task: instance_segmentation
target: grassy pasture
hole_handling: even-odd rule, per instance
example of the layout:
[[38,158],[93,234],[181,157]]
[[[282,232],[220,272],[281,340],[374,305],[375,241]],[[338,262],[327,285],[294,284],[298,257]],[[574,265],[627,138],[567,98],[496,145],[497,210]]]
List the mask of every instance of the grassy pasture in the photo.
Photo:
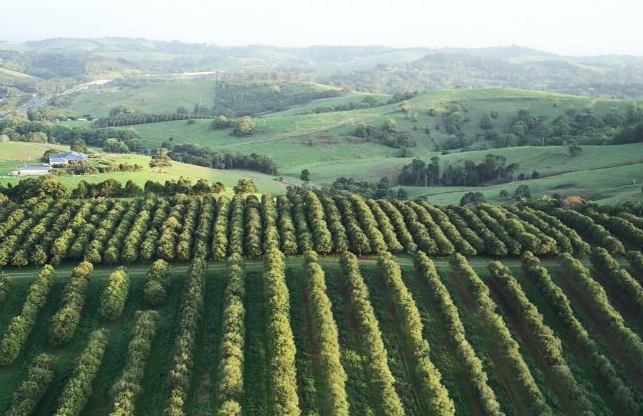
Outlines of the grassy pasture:
[[[287,180],[281,183],[272,176],[252,171],[238,170],[223,170],[191,165],[177,162],[173,162],[171,167],[160,172],[156,169],[149,169],[149,156],[130,154],[108,154],[98,153],[98,160],[105,162],[136,164],[143,166],[143,172],[116,172],[88,175],[64,175],[59,177],[61,183],[73,189],[82,180],[92,183],[100,182],[112,178],[124,183],[131,179],[140,186],[144,185],[147,180],[151,180],[163,183],[167,180],[177,180],[181,177],[190,178],[193,183],[202,178],[214,182],[220,181],[228,188],[232,188],[240,178],[250,178],[255,182],[260,192],[279,194],[284,193],[288,184],[301,182],[297,180]],[[23,165],[25,161],[22,157],[30,155],[41,156],[45,148],[29,143],[10,143],[0,143],[0,155],[10,158],[6,160],[0,159],[0,169],[6,174],[16,167]],[[15,184],[22,178],[16,177],[9,177],[2,180],[3,183]]]

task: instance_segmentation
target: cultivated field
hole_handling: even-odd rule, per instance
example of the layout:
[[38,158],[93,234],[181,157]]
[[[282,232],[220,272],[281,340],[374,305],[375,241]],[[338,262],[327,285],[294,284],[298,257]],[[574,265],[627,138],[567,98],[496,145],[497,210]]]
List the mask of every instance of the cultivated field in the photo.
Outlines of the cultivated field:
[[582,209],[483,206],[442,208],[426,203],[363,199],[357,195],[328,197],[309,192],[293,196],[177,197],[121,200],[31,200],[24,204],[9,203],[0,210],[0,266],[5,268],[0,287],[0,403],[10,415],[199,415],[396,414],[418,415],[639,414],[643,405],[642,358],[643,254],[630,250],[643,248],[643,217],[624,211],[613,215],[592,208]]

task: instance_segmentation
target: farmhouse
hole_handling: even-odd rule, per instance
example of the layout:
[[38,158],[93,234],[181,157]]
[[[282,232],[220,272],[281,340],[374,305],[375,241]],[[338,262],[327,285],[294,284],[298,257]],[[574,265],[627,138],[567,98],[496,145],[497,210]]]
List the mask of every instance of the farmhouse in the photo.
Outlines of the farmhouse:
[[51,165],[58,164],[66,164],[82,162],[86,161],[89,158],[86,154],[74,151],[65,152],[53,154],[49,156],[49,162]]
[[21,167],[18,171],[13,173],[21,176],[38,175],[46,175],[52,170],[51,166],[47,164],[41,165],[28,165]]

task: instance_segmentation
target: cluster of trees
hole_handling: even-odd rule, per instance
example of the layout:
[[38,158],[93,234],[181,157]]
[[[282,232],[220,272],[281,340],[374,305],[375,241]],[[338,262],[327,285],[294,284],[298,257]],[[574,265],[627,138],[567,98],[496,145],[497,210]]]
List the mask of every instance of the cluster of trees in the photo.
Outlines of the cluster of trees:
[[599,247],[595,247],[590,256],[590,260],[593,268],[599,272],[608,280],[614,283],[623,294],[624,299],[636,309],[639,313],[643,312],[643,289],[638,281],[630,275],[627,270],[621,268],[617,260],[612,257],[607,250]]
[[482,234],[478,234],[475,230],[474,226],[470,226],[465,219],[454,210],[450,208],[445,208],[444,213],[448,219],[456,228],[460,233],[461,236],[475,249],[477,253],[482,253],[487,252],[487,247],[491,248],[493,253],[496,247],[497,248],[495,244],[488,243],[484,238],[485,236],[489,237],[489,230],[484,227],[480,222],[476,222]]
[[[246,198],[245,211],[245,215],[241,214],[241,220],[237,221],[234,217],[232,232],[235,230],[234,225],[245,223],[245,229],[239,240],[245,240],[245,244],[242,246],[241,250],[234,250],[240,254],[244,252],[250,257],[255,258],[259,257],[262,253],[263,249],[262,239],[263,235],[261,214],[259,209],[260,207],[259,201],[255,195],[251,195]],[[233,215],[237,212],[233,211]],[[243,237],[245,234],[245,239]]]
[[41,400],[52,381],[54,376],[54,368],[55,358],[49,354],[43,353],[36,356],[32,361],[29,366],[27,377],[16,389],[13,394],[11,404],[4,414],[7,416],[28,416],[32,415],[40,400]]
[[576,380],[563,354],[561,341],[550,327],[544,323],[543,317],[535,306],[527,297],[517,280],[503,264],[497,261],[493,261],[488,266],[492,278],[498,282],[501,289],[506,295],[505,297],[510,304],[514,314],[523,322],[533,336],[536,346],[546,361],[556,379],[566,391],[575,408],[583,415],[593,415],[593,407],[584,387]]
[[410,292],[403,282],[400,267],[390,254],[386,253],[378,256],[378,266],[386,286],[390,290],[396,314],[400,319],[400,331],[411,352],[411,365],[419,384],[423,404],[427,413],[445,415],[455,415],[455,406],[453,401],[449,396],[448,391],[442,382],[440,372],[431,361],[429,357],[430,348],[428,343],[423,337],[423,325],[421,321],[420,313]]
[[400,212],[390,201],[384,200],[373,201],[369,199],[369,205],[374,212],[378,211],[373,207],[381,208],[383,214],[386,215],[389,220],[391,225],[395,231],[397,239],[402,245],[404,250],[409,253],[413,253],[418,249],[412,235],[406,225],[404,218]]
[[145,311],[137,311],[134,318],[134,324],[132,330],[132,336],[128,346],[127,356],[124,367],[120,376],[116,382],[111,387],[110,391],[113,401],[113,409],[109,416],[135,416],[135,401],[141,390],[140,385],[144,375],[145,368],[156,332],[159,313],[153,310],[147,310]]
[[546,235],[537,228],[529,223],[521,220],[516,216],[502,207],[484,204],[479,207],[479,211],[484,211],[504,228],[509,236],[517,241],[522,250],[527,250],[542,255],[550,255],[557,254],[559,250],[557,243],[554,239]]
[[381,233],[388,248],[392,252],[401,252],[404,248],[403,244],[398,240],[395,228],[386,214],[375,200],[368,199],[364,201],[359,200],[356,204],[360,204],[360,209],[357,211],[369,211],[371,214],[367,216],[372,218],[367,221],[373,222],[373,220],[376,222],[378,229]]
[[333,248],[333,239],[325,218],[324,209],[317,195],[313,191],[309,191],[304,194],[304,199],[306,207],[306,211],[309,225],[312,230],[312,235],[314,243],[314,248],[316,252],[324,254],[330,253]]
[[59,406],[54,416],[78,416],[82,411],[90,397],[93,389],[92,384],[98,373],[108,341],[109,330],[102,328],[94,331],[90,334],[88,344],[76,361],[71,377],[68,379],[59,398]]
[[350,250],[359,255],[371,252],[371,245],[367,235],[361,228],[353,210],[352,205],[348,199],[343,197],[337,197],[335,201],[340,211],[350,244]]
[[559,254],[559,261],[565,273],[572,278],[577,284],[576,286],[582,294],[593,313],[627,351],[630,359],[639,370],[643,369],[643,343],[639,336],[628,327],[620,313],[612,306],[605,291],[601,285],[591,277],[589,270],[578,260],[574,258],[568,253]]
[[410,132],[398,131],[397,124],[393,118],[387,118],[379,128],[361,122],[357,123],[355,130],[353,131],[353,135],[357,137],[364,138],[369,141],[376,141],[386,146],[399,149],[403,149],[416,146],[416,142],[412,139],[412,135]]
[[93,271],[93,265],[85,261],[80,263],[72,269],[70,280],[65,287],[62,297],[61,305],[52,318],[51,325],[49,331],[50,342],[54,345],[59,346],[65,344],[72,338],[75,333],[81,318],[81,313],[85,303],[90,276]]
[[170,149],[169,156],[175,161],[219,169],[240,169],[251,170],[273,175],[277,173],[277,167],[270,157],[253,153],[249,155],[243,154],[234,154],[226,150],[217,150],[192,144],[174,145],[165,145]]
[[184,415],[184,406],[190,387],[192,369],[194,362],[194,350],[196,345],[199,326],[203,310],[205,283],[205,272],[207,264],[202,258],[195,258],[192,263],[187,273],[181,305],[179,330],[175,339],[172,361],[172,368],[169,375],[170,396],[164,413],[169,416]]
[[75,164],[66,166],[65,170],[75,175],[84,175],[117,172],[140,172],[143,170],[143,166],[136,164],[121,163],[117,164],[111,164],[107,166],[96,166],[84,163]]
[[[442,211],[436,207],[429,204],[425,201],[419,201],[418,204],[425,210],[429,217],[432,217],[433,222],[440,228],[444,236],[454,247],[455,251],[467,256],[473,256],[477,254],[477,250],[462,236],[455,225],[451,223],[448,216]],[[437,229],[433,233],[438,234]]]
[[634,272],[641,277],[643,277],[643,253],[635,251],[631,251],[627,253],[627,258],[630,265]]
[[623,244],[609,233],[603,226],[594,222],[591,218],[576,211],[567,209],[556,208],[548,213],[559,219],[565,224],[581,233],[592,244],[606,249],[613,254],[623,254],[625,251]]
[[[98,129],[86,127],[69,127],[60,123],[52,123],[44,121],[29,121],[22,118],[14,117],[0,121],[0,135],[6,136],[12,141],[24,141],[44,143],[54,143],[71,144],[75,139],[80,139],[89,146],[102,147],[108,139],[114,139],[113,143],[122,150],[126,149],[134,151],[138,151],[143,148],[140,134],[135,130],[131,128],[102,128]],[[126,147],[124,148],[117,143],[121,143]]]
[[312,317],[313,333],[318,350],[316,356],[319,361],[323,379],[322,380],[326,394],[326,402],[323,408],[333,409],[333,413],[339,416],[346,416],[350,415],[348,399],[345,388],[347,377],[340,359],[340,349],[338,337],[338,330],[331,311],[332,304],[326,293],[325,273],[318,263],[317,253],[308,250],[304,255],[305,262],[304,266],[307,280],[307,290],[309,295],[310,307]]
[[321,106],[315,107],[311,109],[302,111],[300,114],[316,114],[330,112],[346,111],[350,111],[358,109],[370,108],[379,106],[383,104],[378,99],[372,96],[367,96],[358,102],[350,102],[341,104]]
[[274,414],[287,415],[300,415],[299,400],[297,392],[297,385],[295,361],[296,350],[290,320],[290,305],[289,292],[286,285],[284,257],[277,247],[272,247],[267,250],[264,259],[264,271],[263,275],[267,314],[267,338],[269,365],[269,379],[271,394],[271,401]]
[[219,364],[219,373],[218,396],[221,404],[218,412],[218,416],[241,416],[244,388],[243,374],[244,362],[245,327],[244,322],[245,312],[244,301],[245,291],[243,271],[243,260],[240,254],[234,253],[229,258],[227,264],[228,281],[224,294],[224,305],[222,330],[223,334],[221,341],[221,360]]
[[17,185],[13,186],[9,184],[5,187],[0,185],[0,192],[11,200],[18,202],[23,202],[33,198],[46,197],[56,200],[64,199],[70,195],[69,190],[54,177],[48,175],[37,178],[26,178],[19,181]]
[[111,178],[101,182],[91,183],[81,180],[72,192],[71,197],[80,199],[99,198],[108,198],[112,197],[117,198],[130,198],[140,196],[143,190],[136,183],[131,180],[129,180],[123,185],[117,180]]
[[599,212],[591,208],[584,209],[584,213],[591,218],[597,223],[602,225],[612,233],[620,238],[624,242],[628,243],[634,247],[643,247],[643,229],[639,228],[627,219],[617,216],[610,216],[604,213]]
[[6,366],[10,365],[15,361],[23,347],[35,324],[39,313],[46,303],[49,292],[53,283],[54,271],[53,266],[47,265],[42,267],[34,281],[30,285],[20,313],[11,319],[0,342],[0,365]]
[[377,183],[365,181],[356,181],[352,178],[342,177],[337,177],[327,192],[332,194],[343,193],[341,194],[350,193],[358,194],[366,198],[407,199],[407,192],[402,188],[400,188],[396,191],[392,189],[389,179],[386,177],[382,177]]
[[243,137],[252,135],[256,129],[254,122],[251,117],[247,116],[242,117],[238,118],[229,118],[223,115],[222,115],[215,118],[211,125],[212,129],[223,129],[232,128],[232,134],[238,137]]
[[[430,163],[426,163],[419,159],[415,159],[409,164],[403,167],[398,177],[400,185],[417,186],[477,186],[489,183],[505,182],[514,179],[525,179],[524,173],[521,178],[517,172],[520,164],[514,163],[507,164],[505,156],[488,154],[483,161],[476,164],[473,160],[462,159],[450,164],[445,168],[441,165],[439,157],[432,157]],[[538,172],[530,174],[530,178],[538,178]]]
[[416,218],[426,229],[430,238],[432,239],[435,244],[440,255],[449,255],[455,253],[455,247],[445,235],[442,230],[432,218],[428,211],[423,206],[413,201],[407,204],[410,209],[414,211]]
[[[392,246],[387,246],[387,244],[382,233],[379,228],[379,225],[368,206],[360,196],[353,194],[348,197],[348,198],[354,209],[353,214],[357,217],[359,224],[367,237],[372,251],[376,253],[383,253],[389,250],[394,251],[398,251],[402,248],[400,244],[397,240],[394,235],[389,235]],[[345,198],[340,196],[339,198]]]
[[488,376],[480,359],[466,337],[465,329],[460,318],[458,311],[447,289],[442,282],[433,263],[427,255],[418,251],[413,257],[415,268],[421,281],[426,285],[447,327],[451,341],[457,352],[472,383],[485,414],[491,416],[504,416],[493,389],[488,384]]
[[300,83],[267,81],[263,82],[256,81],[252,82],[228,80],[216,81],[215,87],[214,104],[211,109],[203,105],[195,106],[194,114],[202,114],[225,115],[229,117],[235,117],[259,114],[272,111],[282,111],[292,106],[308,103],[318,99],[340,96],[344,93],[338,89],[318,89],[313,85]]
[[169,180],[162,184],[161,183],[148,180],[144,186],[145,195],[150,193],[161,196],[173,196],[179,194],[200,196],[198,195],[219,194],[225,192],[225,186],[220,182],[211,183],[206,179],[199,179],[196,183],[192,184],[192,182],[189,178],[181,177],[177,180]]
[[351,253],[344,253],[340,258],[340,264],[342,271],[342,284],[346,287],[350,297],[350,307],[355,317],[358,335],[362,340],[364,363],[370,377],[368,381],[372,389],[376,393],[374,399],[379,410],[382,414],[393,415],[404,415],[404,409],[399,396],[395,390],[394,385],[395,380],[388,365],[388,356],[374,311],[370,301],[369,291],[360,273],[357,258]]
[[122,315],[129,292],[129,277],[124,268],[119,268],[109,275],[108,283],[101,296],[99,311],[104,320],[113,321],[117,319]]
[[228,231],[230,202],[227,197],[223,196],[218,200],[217,213],[216,219],[213,226],[211,250],[213,258],[217,260],[222,260],[226,258],[228,242],[227,233]]
[[504,320],[497,311],[497,306],[490,296],[489,289],[471,267],[463,256],[455,253],[450,260],[451,271],[466,285],[476,306],[476,311],[480,318],[492,332],[493,336],[489,338],[495,344],[494,348],[501,352],[508,366],[516,377],[521,389],[528,401],[530,410],[537,414],[546,415],[554,415],[545,399],[521,354],[518,343],[513,338]]
[[286,196],[282,195],[277,197],[277,227],[281,240],[281,249],[284,254],[291,255],[298,253],[298,247],[295,228],[292,216],[292,207],[290,202]]
[[332,245],[335,252],[342,253],[349,250],[349,239],[342,221],[341,215],[334,200],[330,197],[326,195],[321,195],[321,201],[328,229],[330,231],[332,238]]
[[[538,210],[525,207],[525,209],[519,211],[524,212],[526,211],[531,212],[541,220],[548,224],[551,228],[558,231],[568,237],[573,247],[573,253],[579,255],[588,254],[590,251],[590,245],[582,239],[580,235],[573,229],[567,226],[557,218],[543,211]],[[559,245],[560,243],[556,236],[552,234],[552,237],[556,238]],[[561,251],[567,251],[566,249]]]
[[[95,128],[113,127],[117,127],[141,124],[172,121],[182,120],[186,120],[193,117],[187,114],[167,113],[156,114],[136,112],[134,113],[121,113],[112,115],[110,110],[110,117],[106,118],[102,118],[95,120],[93,124]],[[199,117],[199,115],[195,115],[195,117]]]
[[526,109],[519,110],[506,125],[500,134],[493,131],[493,125],[494,111],[490,115],[484,114],[480,120],[481,135],[486,140],[494,142],[498,148],[531,145],[565,145],[565,143],[576,143],[586,145],[618,144],[638,142],[642,140],[641,129],[643,114],[640,105],[634,104],[623,110],[612,110],[603,114],[598,114],[595,110],[588,108],[570,108],[547,124],[545,116],[536,116]]
[[313,242],[312,235],[308,226],[304,204],[300,195],[294,195],[291,197],[293,222],[295,227],[297,240],[300,250],[304,252],[306,251],[313,250]]
[[230,210],[230,214],[228,234],[228,244],[227,251],[230,256],[232,253],[244,254],[244,236],[246,229],[244,220],[245,202],[241,196],[237,195],[231,200]]
[[165,261],[161,259],[157,259],[150,267],[146,275],[143,291],[143,297],[144,301],[152,306],[158,306],[164,301],[167,295],[167,290],[171,276],[170,265]]
[[430,255],[436,255],[439,251],[438,246],[424,225],[420,222],[416,211],[411,207],[406,204],[398,203],[400,204],[392,204],[404,219],[408,228],[408,229],[417,245],[418,248]]
[[2,307],[8,296],[11,291],[13,285],[13,281],[10,276],[0,272],[0,307]]
[[613,363],[601,351],[598,345],[589,334],[583,325],[575,316],[569,300],[560,287],[555,284],[546,268],[541,265],[537,257],[530,252],[525,252],[522,258],[522,269],[525,275],[536,285],[547,301],[560,318],[566,331],[570,334],[579,347],[587,353],[591,364],[605,380],[605,386],[612,394],[620,410],[625,414],[635,414],[640,411],[640,407],[635,398],[633,393],[621,377]]
[[[9,202],[0,219],[0,229],[6,236],[0,243],[0,265],[55,264],[67,259],[114,264],[147,261],[159,258],[169,261],[211,256],[220,260],[233,252],[254,257],[262,256],[269,237],[280,239],[280,249],[287,255],[300,254],[312,249],[321,253],[339,253],[349,250],[357,254],[422,250],[430,255],[450,255],[455,252],[467,255],[518,256],[527,249],[543,256],[563,252],[579,254],[589,253],[589,246],[580,235],[613,253],[624,253],[623,244],[600,223],[607,225],[626,241],[635,241],[640,230],[632,220],[601,212],[586,211],[587,215],[577,211],[546,206],[542,207],[532,203],[513,208],[481,204],[473,206],[439,208],[422,200],[404,201],[365,199],[358,195],[330,195],[317,191],[305,191],[275,198],[264,196],[260,200],[251,192],[252,184],[241,183],[232,202],[225,196],[175,194],[172,198],[159,198],[152,194],[136,199],[101,200],[29,199],[22,206]],[[197,184],[190,190],[204,189],[206,184]],[[176,190],[186,191],[185,186],[177,184]]]

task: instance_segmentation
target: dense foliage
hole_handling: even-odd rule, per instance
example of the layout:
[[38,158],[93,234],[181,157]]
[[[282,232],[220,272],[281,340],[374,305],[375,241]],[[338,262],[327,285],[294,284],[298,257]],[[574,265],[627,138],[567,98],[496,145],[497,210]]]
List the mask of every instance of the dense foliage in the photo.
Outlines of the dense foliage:
[[50,329],[50,340],[52,344],[59,346],[66,343],[72,338],[75,333],[81,318],[81,313],[85,303],[87,290],[89,285],[89,278],[93,270],[93,265],[88,262],[80,262],[72,271],[70,279],[65,288],[60,308],[52,318]]
[[109,333],[107,329],[98,329],[90,334],[87,345],[78,358],[72,375],[67,381],[62,391],[59,401],[59,406],[54,416],[78,416],[83,410],[92,393],[93,388],[92,384],[98,373],[107,346]]
[[0,341],[0,365],[6,366],[11,364],[16,360],[35,324],[40,311],[45,305],[53,282],[54,270],[52,266],[46,264],[39,272],[35,280],[31,283],[21,310],[19,314],[11,319]]

